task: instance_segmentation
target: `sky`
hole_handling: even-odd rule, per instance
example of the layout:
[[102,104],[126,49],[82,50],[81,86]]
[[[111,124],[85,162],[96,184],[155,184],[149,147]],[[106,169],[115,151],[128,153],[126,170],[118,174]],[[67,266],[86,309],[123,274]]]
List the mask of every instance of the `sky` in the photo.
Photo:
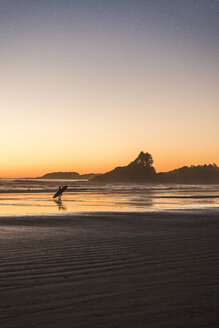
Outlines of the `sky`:
[[219,0],[191,0],[115,0],[105,1],[83,0],[0,0],[0,136],[1,140],[0,177],[36,177],[52,171],[76,171],[80,173],[103,173],[112,169],[116,166],[126,165],[137,157],[140,151],[148,152],[152,154],[156,171],[166,171],[186,165],[212,163],[219,163]]

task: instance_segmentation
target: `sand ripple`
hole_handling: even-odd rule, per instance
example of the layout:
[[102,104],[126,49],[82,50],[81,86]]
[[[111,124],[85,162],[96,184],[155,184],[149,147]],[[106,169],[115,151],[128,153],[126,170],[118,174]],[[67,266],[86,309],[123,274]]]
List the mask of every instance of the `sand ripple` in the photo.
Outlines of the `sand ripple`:
[[189,214],[129,213],[119,214],[102,213],[69,217],[52,217],[0,218],[0,327],[147,327],[216,327],[218,321],[217,306],[219,302],[218,289],[219,281],[218,277],[219,261],[218,255],[219,245],[219,222],[217,214]]

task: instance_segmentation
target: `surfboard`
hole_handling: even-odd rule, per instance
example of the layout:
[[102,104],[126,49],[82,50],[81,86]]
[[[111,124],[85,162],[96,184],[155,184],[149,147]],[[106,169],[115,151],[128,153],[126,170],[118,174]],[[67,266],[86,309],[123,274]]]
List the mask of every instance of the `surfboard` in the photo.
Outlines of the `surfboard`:
[[65,190],[66,192],[67,186],[65,186],[63,187],[56,192],[53,197],[54,198],[55,198],[62,195],[62,194]]

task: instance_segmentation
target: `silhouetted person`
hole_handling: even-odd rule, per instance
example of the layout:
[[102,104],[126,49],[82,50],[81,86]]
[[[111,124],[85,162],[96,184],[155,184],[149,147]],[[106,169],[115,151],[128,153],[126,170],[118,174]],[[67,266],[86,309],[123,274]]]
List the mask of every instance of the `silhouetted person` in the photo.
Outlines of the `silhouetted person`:
[[[61,201],[61,199],[62,193],[58,196],[58,200]],[[60,192],[62,188],[59,186],[59,190]]]

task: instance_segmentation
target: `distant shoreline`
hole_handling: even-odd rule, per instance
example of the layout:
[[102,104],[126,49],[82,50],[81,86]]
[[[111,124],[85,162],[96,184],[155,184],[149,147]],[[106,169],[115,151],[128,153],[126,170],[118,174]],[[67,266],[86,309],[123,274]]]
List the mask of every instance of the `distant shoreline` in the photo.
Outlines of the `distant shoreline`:
[[135,185],[133,184],[140,185],[171,185],[169,186],[178,185],[205,185],[219,185],[219,181],[213,182],[159,182],[161,181],[147,182],[141,181],[135,182],[129,181],[131,182],[125,181],[127,182],[102,182],[94,181],[86,179],[81,179],[59,178],[51,178],[35,177],[11,178],[7,178],[3,177],[5,178],[0,178],[0,180],[42,180],[59,181],[63,181],[82,182],[92,184],[97,184],[101,185],[105,184],[126,185]]

